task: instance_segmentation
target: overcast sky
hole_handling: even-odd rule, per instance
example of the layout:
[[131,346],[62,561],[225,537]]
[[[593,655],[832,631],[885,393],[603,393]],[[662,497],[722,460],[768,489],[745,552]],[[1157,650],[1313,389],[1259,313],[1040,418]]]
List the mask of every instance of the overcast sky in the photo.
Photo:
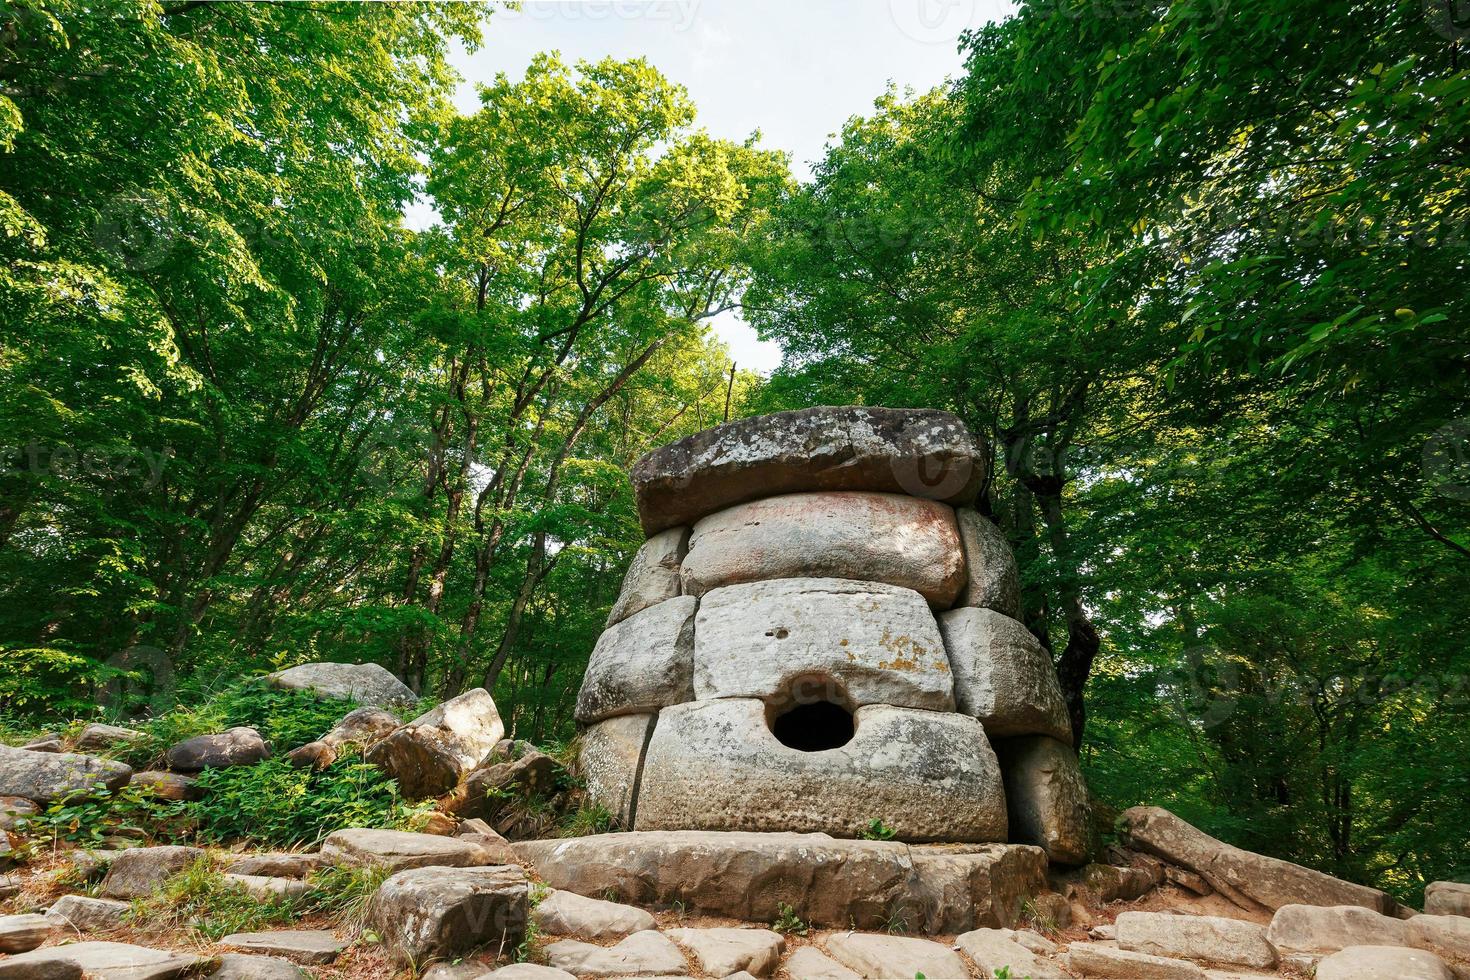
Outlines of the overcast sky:
[[[699,110],[698,124],[716,136],[740,141],[759,129],[765,146],[789,151],[797,177],[806,178],[809,163],[821,157],[824,145],[851,115],[865,114],[890,82],[924,91],[961,72],[957,41],[961,31],[1007,15],[1014,7],[1008,0],[653,0],[649,2],[571,2],[528,0],[519,11],[497,10],[485,32],[485,46],[473,54],[460,53],[452,60],[465,79],[456,99],[462,112],[478,109],[475,84],[491,81],[499,71],[518,78],[537,52],[555,49],[568,61],[644,56],[667,77],[686,86]],[[761,342],[736,314],[728,314],[714,325],[740,366],[769,373],[780,361],[779,347]]]

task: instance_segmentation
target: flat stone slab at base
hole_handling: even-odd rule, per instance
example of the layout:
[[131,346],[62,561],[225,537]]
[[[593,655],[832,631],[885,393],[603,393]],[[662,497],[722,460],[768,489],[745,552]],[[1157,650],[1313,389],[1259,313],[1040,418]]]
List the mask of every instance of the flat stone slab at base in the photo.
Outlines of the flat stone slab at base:
[[615,976],[671,976],[685,973],[687,965],[685,956],[672,941],[658,932],[649,930],[633,934],[612,947],[603,947],[575,940],[565,940],[545,946],[544,953],[553,967],[578,975]]
[[784,947],[784,938],[772,930],[737,928],[679,928],[668,930],[668,936],[690,950],[703,973],[718,977],[726,977],[743,972],[754,977],[766,977],[775,970]]
[[829,954],[862,976],[874,980],[923,976],[927,980],[969,980],[969,971],[961,957],[948,947],[933,941],[907,937],[845,933],[829,936],[826,941]]
[[583,896],[570,891],[554,890],[537,904],[530,914],[538,932],[544,935],[572,936],[590,940],[606,940],[620,938],[633,933],[656,928],[656,920],[648,911],[631,906]]
[[785,964],[786,972],[795,980],[860,980],[859,975],[838,963],[812,946],[802,946],[790,955]]
[[1206,980],[1206,973],[1197,965],[1187,961],[1168,958],[1101,945],[1074,944],[1066,955],[1066,965],[1073,974],[1080,977],[1101,978],[1115,978],[1119,980]]
[[322,863],[362,867],[381,866],[396,871],[422,867],[475,867],[497,863],[486,849],[474,842],[434,835],[400,831],[353,828],[332,833],[323,841],[320,852]]
[[979,927],[1011,927],[1019,920],[1022,902],[1045,891],[1045,857],[1039,848],[1022,845],[907,845],[895,842],[836,839],[824,834],[664,831],[608,834],[579,838],[521,842],[513,845],[518,856],[533,865],[546,885],[584,895],[611,895],[640,907],[680,904],[691,912],[768,924],[776,920],[786,904],[806,923],[831,928],[880,928],[900,921],[915,932],[952,934]]
[[44,948],[0,960],[0,977],[4,980],[69,980],[83,975],[111,980],[172,980],[195,973],[204,960],[198,957],[121,943],[105,942],[82,942]]
[[220,969],[209,976],[211,980],[310,980],[309,975],[288,960],[271,957],[241,954],[226,954],[220,957]]
[[1455,974],[1444,961],[1434,954],[1423,950],[1381,946],[1356,946],[1346,948],[1324,959],[1318,964],[1315,975],[1318,980],[1452,980]]
[[269,956],[279,956],[304,965],[320,965],[332,963],[350,943],[329,931],[315,930],[278,930],[274,931],[230,935],[220,940],[220,945],[236,947]]

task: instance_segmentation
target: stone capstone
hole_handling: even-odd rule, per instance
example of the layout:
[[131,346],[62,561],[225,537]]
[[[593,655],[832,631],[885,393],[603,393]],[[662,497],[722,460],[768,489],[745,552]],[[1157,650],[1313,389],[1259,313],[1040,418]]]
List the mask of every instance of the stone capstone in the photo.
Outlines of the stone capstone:
[[599,941],[618,938],[637,932],[656,928],[656,920],[647,911],[628,905],[587,897],[566,890],[553,890],[539,901],[531,911],[531,917],[539,933],[547,935],[572,936]]
[[949,947],[930,940],[890,935],[875,935],[849,932],[830,935],[826,940],[826,947],[831,956],[863,977],[877,980],[923,976],[927,980],[969,980],[969,972],[962,959]]
[[1389,946],[1364,946],[1348,947],[1321,960],[1316,967],[1314,980],[1453,980],[1455,974],[1441,958],[1427,951]]
[[1092,824],[1088,790],[1076,754],[1069,745],[1044,735],[993,740],[1006,790],[1010,841],[1041,846],[1054,864],[1085,864],[1092,852]]
[[418,699],[417,695],[390,672],[378,664],[347,664],[324,662],[316,662],[301,665],[269,675],[265,679],[267,683],[280,689],[309,691],[321,697],[355,701],[360,704],[381,707],[414,704]]
[[270,757],[271,750],[257,730],[249,727],[236,727],[222,733],[202,735],[181,742],[169,748],[165,755],[166,766],[175,772],[196,773],[208,768],[223,768],[256,764]]
[[590,723],[614,716],[655,711],[664,706],[693,700],[694,615],[700,601],[692,596],[679,596],[646,608],[602,633],[591,655],[576,704],[575,715],[579,722]]
[[634,822],[635,806],[645,748],[657,717],[653,714],[636,714],[610,718],[593,725],[582,734],[579,758],[580,769],[590,797],[607,810],[618,828],[631,828]]
[[702,973],[717,977],[727,977],[743,971],[753,977],[767,977],[774,971],[779,962],[785,944],[782,935],[767,929],[733,928],[675,928],[667,931],[668,937],[689,950]]
[[820,407],[729,422],[650,452],[634,465],[631,475],[640,517],[646,534],[685,524],[744,501],[792,492],[847,490],[890,492],[960,504],[971,503],[986,475],[985,456],[974,438],[958,418],[946,412],[862,407]]
[[639,548],[625,575],[620,594],[609,615],[604,628],[609,628],[643,610],[680,594],[680,567],[688,548],[690,529],[686,527],[672,527],[652,535]]
[[732,586],[711,591],[701,602],[694,632],[694,696],[701,699],[760,698],[769,702],[831,700],[851,707],[878,704],[945,712],[955,709],[950,667],[935,619],[922,597],[910,589],[870,582],[815,578],[796,578]]
[[1000,841],[1006,838],[1006,809],[998,765],[980,724],[965,715],[871,705],[856,710],[852,739],[838,749],[810,753],[782,745],[768,726],[765,704],[755,699],[727,699],[679,705],[662,710],[647,752],[638,800],[638,830],[817,831],[853,837],[879,818],[902,840]]
[[1046,651],[1022,623],[989,609],[963,608],[940,614],[939,625],[954,677],[953,682],[958,710],[979,719],[990,736],[1048,735],[1070,745],[1072,741],[1070,721],[1053,664]]
[[551,966],[575,975],[610,976],[663,976],[684,974],[688,968],[685,956],[671,940],[654,930],[634,933],[610,948],[574,940],[564,940],[547,945],[542,951]]
[[358,867],[385,867],[395,871],[426,867],[475,867],[493,864],[493,856],[476,843],[456,838],[399,831],[355,828],[333,832],[322,843],[320,853],[322,864]]
[[972,508],[961,508],[955,513],[967,572],[967,583],[956,604],[960,606],[987,608],[1018,621],[1021,617],[1019,572],[1014,556],[1004,535],[994,523]]
[[528,884],[520,867],[497,866],[468,868],[423,867],[398,872],[384,881],[371,903],[370,920],[397,959],[414,965],[437,959],[451,959],[483,946],[496,956],[509,955],[525,936],[528,908]]
[[149,897],[170,878],[186,869],[206,855],[205,851],[199,848],[179,846],[160,846],[124,850],[116,854],[110,863],[100,888],[100,894],[105,898],[131,900]]
[[478,767],[505,734],[504,725],[491,695],[482,688],[476,688],[443,703],[382,739],[367,750],[364,759],[396,779],[403,794],[410,799],[421,799],[446,793],[456,787],[463,777]]
[[99,784],[109,792],[114,792],[127,785],[134,771],[122,763],[81,754],[57,752],[38,752],[0,746],[0,797],[17,797],[44,806],[59,799],[90,795]]
[[1276,965],[1276,952],[1268,941],[1266,929],[1254,923],[1221,917],[1185,915],[1137,911],[1120,913],[1115,922],[1118,948],[1152,955],[1206,961],[1223,964],[1268,969]]
[[740,504],[700,520],[694,527],[680,571],[683,594],[701,596],[723,586],[793,578],[832,578],[882,583],[916,590],[932,607],[951,607],[966,579],[954,509],[936,501],[889,493],[827,492],[791,494]]

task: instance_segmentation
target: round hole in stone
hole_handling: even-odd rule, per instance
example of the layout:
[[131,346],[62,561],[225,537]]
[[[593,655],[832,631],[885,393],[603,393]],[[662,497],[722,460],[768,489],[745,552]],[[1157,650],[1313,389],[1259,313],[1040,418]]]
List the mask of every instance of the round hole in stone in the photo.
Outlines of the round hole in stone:
[[853,714],[845,707],[831,701],[822,700],[808,703],[797,703],[776,715],[770,722],[771,731],[782,745],[804,752],[817,752],[838,748],[846,744],[852,739],[855,729]]

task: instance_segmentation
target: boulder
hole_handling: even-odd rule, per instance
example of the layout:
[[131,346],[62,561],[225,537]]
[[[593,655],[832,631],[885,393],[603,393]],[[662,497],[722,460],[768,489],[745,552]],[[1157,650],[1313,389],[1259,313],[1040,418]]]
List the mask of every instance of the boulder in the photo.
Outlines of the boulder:
[[1425,914],[1470,916],[1470,884],[1440,881],[1432,883],[1425,889],[1424,910]]
[[785,906],[813,926],[877,928],[902,920],[918,931],[953,933],[988,925],[1012,925],[1020,917],[1022,901],[1044,888],[1045,857],[1038,848],[1003,845],[907,845],[888,841],[838,840],[823,834],[670,832],[608,833],[584,838],[519,842],[513,846],[549,886],[585,895],[608,895],[643,907],[681,905],[691,913],[765,923],[776,921]]
[[1115,922],[1118,946],[1122,949],[1154,955],[1265,969],[1276,966],[1276,952],[1268,941],[1266,928],[1254,923],[1229,918],[1136,911],[1120,913]]
[[948,946],[930,940],[890,935],[877,935],[848,932],[831,934],[826,940],[827,950],[831,956],[863,977],[877,980],[923,976],[927,980],[969,980],[969,973],[962,959]]
[[851,724],[856,727],[847,744],[825,751],[803,751],[782,744],[768,725],[765,704],[755,699],[726,699],[673,706],[662,711],[646,754],[635,825],[638,830],[819,831],[854,837],[879,818],[903,841],[1001,841],[1006,837],[1006,812],[998,765],[980,724],[965,715],[871,705],[857,709]]
[[321,855],[314,853],[286,852],[261,852],[227,856],[224,860],[224,871],[239,875],[303,879],[324,863]]
[[0,953],[14,954],[27,952],[40,946],[50,938],[56,927],[54,923],[45,916],[38,914],[21,914],[19,915],[0,915]]
[[209,975],[210,980],[310,980],[309,975],[288,960],[272,957],[231,953],[219,957],[219,969]]
[[1070,745],[1072,740],[1070,720],[1051,658],[1022,623],[989,609],[961,608],[939,615],[939,624],[952,672],[957,709],[980,720],[989,736],[1048,735]]
[[[544,980],[576,980],[575,976],[563,970],[531,963],[517,963],[500,968],[488,973],[476,973],[471,980]],[[427,974],[423,980],[433,980]]]
[[4,980],[67,980],[85,975],[96,980],[170,980],[197,975],[208,962],[206,958],[114,942],[82,942],[45,948],[0,960],[0,977]]
[[835,701],[850,709],[870,704],[953,712],[955,702],[949,662],[933,615],[922,597],[911,589],[877,583],[821,578],[794,578],[730,586],[712,591],[701,600],[694,631],[694,696],[700,699],[757,697],[775,706],[822,700]]
[[859,975],[838,963],[813,946],[801,946],[792,953],[785,963],[785,970],[793,980],[860,980]]
[[123,850],[100,849],[102,850],[83,850],[72,852],[69,856],[73,871],[77,879],[85,883],[95,882],[103,876],[112,862]]
[[1120,816],[1120,829],[1133,847],[1185,867],[1201,875],[1211,886],[1238,904],[1255,904],[1273,911],[1285,905],[1298,904],[1326,906],[1357,905],[1384,914],[1392,912],[1397,904],[1383,891],[1343,881],[1326,874],[1281,860],[1245,851],[1210,837],[1166,810],[1155,807],[1133,807]]
[[164,754],[167,768],[177,772],[196,773],[208,768],[223,768],[256,764],[270,757],[272,751],[256,729],[248,727],[236,727],[222,733],[197,736],[174,745]]
[[324,965],[334,962],[343,950],[351,945],[350,941],[337,938],[333,932],[322,930],[275,930],[262,932],[231,934],[218,941],[220,945],[235,947],[270,957],[281,957],[296,963],[307,965]]
[[28,820],[41,812],[41,807],[30,800],[17,797],[8,797],[0,797],[0,831],[13,831],[18,829]]
[[956,416],[940,411],[853,407],[821,407],[733,421],[652,451],[639,460],[630,472],[640,517],[646,534],[688,523],[741,502],[790,492],[852,490],[899,493],[957,504],[972,502],[987,473],[981,446]]
[[1423,914],[1411,917],[1405,924],[1410,945],[1433,951],[1448,958],[1470,961],[1470,918],[1456,915],[1438,915]]
[[636,714],[610,718],[593,725],[582,733],[579,757],[580,770],[591,799],[606,809],[619,828],[631,828],[634,821],[639,778],[646,744],[657,716],[653,714]]
[[642,931],[627,937],[612,947],[602,947],[575,940],[564,940],[547,945],[542,952],[552,967],[577,975],[612,976],[651,976],[684,974],[688,968],[685,956],[671,940],[656,931]]
[[1037,735],[994,740],[993,744],[999,761],[1006,793],[1010,841],[1041,846],[1053,863],[1075,865],[1087,862],[1093,850],[1091,810],[1088,791],[1076,754],[1069,745],[1047,736]]
[[141,732],[122,727],[98,723],[94,723],[86,726],[78,736],[74,744],[77,751],[86,752],[103,751],[138,743],[147,740],[148,736]]
[[90,794],[99,784],[109,792],[114,792],[127,785],[134,771],[122,763],[81,754],[54,752],[39,752],[0,746],[0,797],[19,797],[44,807],[59,799]]
[[70,932],[84,933],[91,932],[105,932],[122,927],[132,907],[128,902],[77,895],[66,895],[57,899],[44,915],[57,926]]
[[956,604],[960,606],[991,609],[1014,620],[1021,619],[1020,584],[1018,568],[1012,551],[1004,535],[995,523],[971,508],[961,508],[956,513],[958,529],[967,573],[966,585]]
[[715,589],[738,584],[793,578],[830,578],[883,583],[915,590],[933,607],[950,608],[965,583],[965,572],[954,508],[936,501],[889,493],[821,492],[784,495],[740,504],[706,517],[695,524],[680,571],[683,594],[701,596]]
[[267,902],[282,898],[298,898],[306,894],[309,888],[306,882],[295,878],[233,873],[225,873],[222,877],[227,884],[259,900]]
[[65,745],[58,735],[47,733],[21,746],[22,750],[47,753],[60,753],[65,751]]
[[782,935],[767,929],[737,928],[677,928],[668,930],[667,936],[689,950],[702,973],[716,977],[728,977],[740,971],[755,977],[767,977],[774,971],[779,962],[785,943]]
[[1394,917],[1385,916],[1360,906],[1344,906],[1326,907],[1293,904],[1277,909],[1268,928],[1267,939],[1280,952],[1330,953],[1352,946],[1383,946],[1410,945],[1406,923]]
[[396,779],[403,794],[410,799],[421,799],[445,793],[456,787],[462,778],[479,766],[505,734],[504,726],[494,702],[487,690],[476,688],[449,700],[397,730],[368,749],[364,759]]
[[476,843],[455,838],[398,831],[355,828],[333,832],[321,843],[320,856],[323,864],[362,867],[380,866],[396,871],[425,867],[475,867],[494,864],[492,857]]
[[370,920],[396,958],[411,965],[439,959],[453,959],[485,945],[494,956],[506,956],[518,946],[526,933],[529,885],[520,867],[497,866],[468,868],[423,867],[398,872],[384,881],[371,903]]
[[553,890],[536,904],[530,913],[540,935],[573,936],[600,941],[624,937],[633,933],[656,928],[656,921],[650,913],[632,906],[583,896],[564,890]]
[[1065,972],[1014,940],[1011,930],[979,929],[962,934],[956,938],[956,944],[980,969],[985,976],[995,976],[1002,970],[1007,970],[1010,976],[1036,978],[1064,978]]
[[176,773],[160,771],[147,771],[134,774],[128,785],[148,792],[158,798],[173,801],[189,801],[203,799],[204,792],[195,779]]
[[1206,980],[1206,973],[1198,966],[1190,962],[1162,957],[1098,944],[1078,944],[1070,946],[1065,958],[1066,968],[1076,976],[1095,978],[1115,978],[1119,980]]
[[350,711],[329,731],[316,740],[291,750],[286,757],[294,767],[324,769],[333,764],[346,747],[353,746],[363,749],[369,748],[401,727],[398,716],[379,707],[367,706]]
[[591,654],[576,704],[575,715],[584,724],[619,715],[643,713],[693,699],[694,615],[700,601],[690,596],[678,596],[644,609],[603,632]]
[[301,665],[269,675],[264,680],[273,687],[289,690],[311,691],[321,697],[355,701],[360,704],[379,707],[411,705],[417,702],[418,696],[390,672],[378,664],[345,664],[325,662],[316,662]]
[[690,531],[689,527],[672,527],[657,533],[648,538],[636,553],[624,577],[620,594],[609,615],[604,628],[609,628],[643,610],[680,594],[680,567],[688,547]]
[[1323,959],[1316,965],[1315,980],[1453,980],[1455,974],[1441,958],[1427,951],[1388,946],[1355,946],[1346,948]]
[[170,878],[180,873],[205,856],[206,852],[199,848],[179,846],[160,846],[130,849],[119,852],[111,861],[100,888],[100,896],[113,899],[131,900],[149,897]]
[[506,804],[517,798],[524,799],[548,793],[553,789],[559,767],[553,758],[533,748],[514,760],[485,765],[470,773],[445,804],[451,812],[461,817],[472,816],[489,820],[494,818]]

